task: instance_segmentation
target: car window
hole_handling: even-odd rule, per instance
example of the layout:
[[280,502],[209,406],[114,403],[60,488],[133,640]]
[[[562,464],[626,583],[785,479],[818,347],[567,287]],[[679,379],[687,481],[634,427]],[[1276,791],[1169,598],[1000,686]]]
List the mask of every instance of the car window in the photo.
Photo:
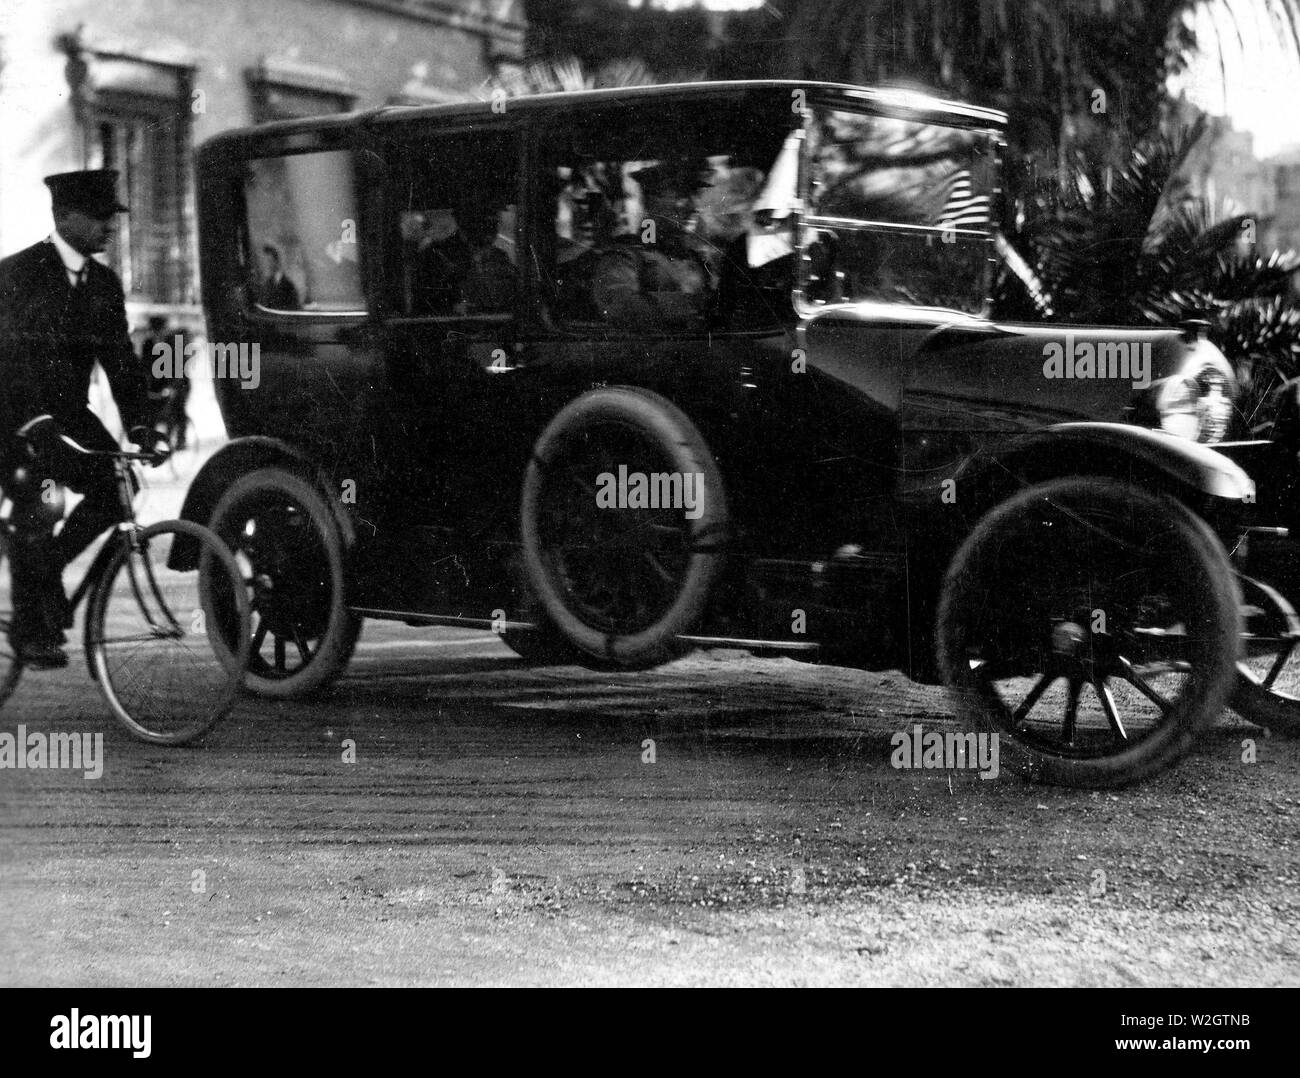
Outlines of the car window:
[[991,255],[991,214],[997,174],[996,149],[988,133],[849,111],[817,109],[808,134],[809,213],[802,237],[801,282],[803,296],[814,304],[864,300],[980,313],[986,305]]
[[400,262],[394,268],[398,294],[392,298],[396,309],[405,316],[467,317],[504,314],[513,310],[518,289],[518,259],[516,243],[518,178],[517,137],[513,133],[465,132],[417,139],[396,148],[398,182],[389,211]]
[[335,312],[364,310],[366,306],[360,280],[358,222],[351,155],[347,150],[252,159],[245,182],[247,264],[252,268],[249,289],[256,303],[271,310]]
[[777,205],[768,189],[792,123],[787,117],[759,123],[711,113],[707,105],[697,104],[689,111],[659,107],[654,115],[596,115],[575,135],[546,140],[554,156],[547,172],[552,190],[542,227],[551,231],[553,247],[542,273],[553,311],[561,322],[605,326],[612,330],[645,333],[695,332],[722,323],[756,325],[778,321],[788,312],[794,250],[793,197]]

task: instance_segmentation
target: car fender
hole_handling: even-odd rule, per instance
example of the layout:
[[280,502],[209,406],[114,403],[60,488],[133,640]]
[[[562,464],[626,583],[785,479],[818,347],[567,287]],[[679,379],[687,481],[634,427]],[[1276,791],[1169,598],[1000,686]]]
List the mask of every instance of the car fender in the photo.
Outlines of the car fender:
[[933,509],[926,510],[926,542],[914,550],[909,605],[912,622],[913,655],[919,657],[910,675],[926,681],[936,674],[926,667],[939,586],[949,562],[978,519],[1025,486],[1071,475],[1115,478],[1169,494],[1206,521],[1230,550],[1235,541],[1238,523],[1254,498],[1255,484],[1239,466],[1213,448],[1161,432],[1119,423],[1081,421],[1060,423],[1016,437],[969,459],[954,477],[950,497],[938,498],[949,510],[936,516]]
[[[256,434],[231,440],[205,462],[191,483],[181,508],[180,517],[207,527],[220,496],[240,476],[265,467],[281,467],[311,482],[321,490],[332,509],[347,548],[352,546],[355,536],[353,524],[337,497],[331,495],[332,487],[328,478],[301,449],[286,441]],[[178,536],[169,559],[169,567],[180,570],[193,568],[197,544],[185,542]]]
[[1239,465],[1212,447],[1158,431],[1121,423],[1081,421],[1055,424],[1001,445],[996,452],[971,459],[956,476],[958,490],[973,482],[978,490],[1001,492],[1011,486],[1066,475],[1101,475],[1157,485],[1202,513],[1217,500],[1224,503],[1253,504],[1256,484]]

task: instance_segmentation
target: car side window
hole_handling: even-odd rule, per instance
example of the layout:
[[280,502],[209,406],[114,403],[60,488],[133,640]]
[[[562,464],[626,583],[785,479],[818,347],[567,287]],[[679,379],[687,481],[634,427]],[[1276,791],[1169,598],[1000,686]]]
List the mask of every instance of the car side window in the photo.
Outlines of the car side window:
[[517,136],[512,133],[466,132],[441,136],[400,146],[396,152],[400,179],[389,212],[401,264],[394,266],[398,292],[391,301],[403,316],[466,317],[508,314],[514,310],[519,276],[516,238],[518,183]]
[[660,107],[654,115],[602,116],[577,132],[546,140],[552,163],[546,172],[552,201],[544,202],[538,226],[552,232],[552,248],[542,266],[543,288],[557,321],[640,334],[694,333],[721,327],[751,328],[781,321],[788,313],[794,238],[790,224],[793,198],[778,206],[770,197],[789,123],[756,124],[729,113]]
[[706,240],[698,232],[698,200],[702,189],[711,184],[715,171],[707,159],[649,158],[601,161],[558,167],[554,172],[556,265],[555,292],[556,307],[563,320],[604,323],[623,331],[686,330],[703,327],[716,289],[716,264]]
[[247,263],[251,269],[248,287],[253,302],[273,311],[346,312],[366,310],[360,274],[359,235],[352,157],[348,150],[331,151],[258,158],[250,161],[245,183]]

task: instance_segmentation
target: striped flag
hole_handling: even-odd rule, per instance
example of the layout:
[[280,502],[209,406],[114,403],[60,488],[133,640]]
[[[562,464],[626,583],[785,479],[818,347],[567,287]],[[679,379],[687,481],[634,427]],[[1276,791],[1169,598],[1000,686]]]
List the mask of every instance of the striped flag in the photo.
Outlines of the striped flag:
[[968,169],[960,168],[949,174],[940,184],[942,208],[935,223],[938,228],[987,228],[990,222],[991,201],[988,195],[976,195],[972,189],[971,174]]

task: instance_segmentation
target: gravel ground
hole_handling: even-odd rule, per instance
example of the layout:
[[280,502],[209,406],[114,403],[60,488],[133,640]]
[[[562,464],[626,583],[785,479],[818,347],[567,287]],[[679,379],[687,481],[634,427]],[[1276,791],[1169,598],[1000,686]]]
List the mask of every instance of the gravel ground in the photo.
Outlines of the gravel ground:
[[[95,782],[61,771],[0,771],[0,881],[7,913],[0,935],[0,983],[48,985],[799,984],[944,985],[1300,985],[1296,884],[1300,874],[1300,744],[1270,737],[1229,715],[1177,769],[1140,787],[1105,794],[1029,786],[1016,777],[897,771],[889,765],[891,733],[921,721],[940,729],[950,719],[944,695],[901,678],[721,653],[698,654],[648,674],[598,674],[570,667],[529,669],[487,634],[369,625],[348,677],[319,701],[245,704],[198,749],[170,750],[137,744],[111,727],[84,670],[28,677],[0,716],[0,729],[103,730],[105,774]],[[1255,741],[1257,762],[1242,763],[1244,740]]]

